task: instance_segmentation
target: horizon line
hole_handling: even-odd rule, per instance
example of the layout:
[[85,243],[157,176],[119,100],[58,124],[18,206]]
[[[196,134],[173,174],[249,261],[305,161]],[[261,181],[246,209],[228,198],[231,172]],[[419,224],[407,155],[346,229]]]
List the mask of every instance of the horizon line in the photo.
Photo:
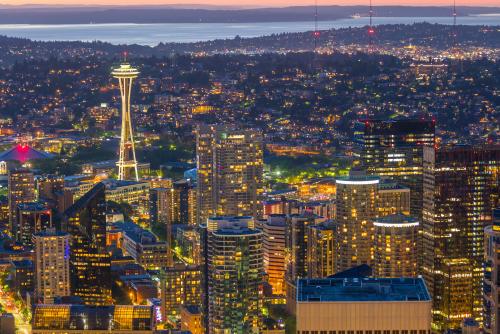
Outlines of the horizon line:
[[[0,2],[0,9],[17,8],[41,8],[45,7],[52,8],[129,8],[140,7],[145,8],[149,7],[153,8],[164,7],[178,7],[175,9],[226,10],[240,10],[263,9],[281,9],[303,7],[314,7],[314,5],[303,4],[287,5],[267,5],[263,6],[257,5],[215,5],[199,3],[185,4],[176,3],[168,4],[97,4],[72,4],[56,3],[52,4],[38,3],[10,4]],[[411,4],[405,5],[399,4],[397,5],[384,3],[377,5],[373,5],[373,7],[426,7],[433,8],[437,7],[442,8],[453,7],[452,5],[438,4]],[[358,4],[346,5],[348,4],[322,4],[317,7],[368,7],[368,5]],[[465,5],[458,5],[457,8],[475,8],[479,7],[500,8],[500,5],[490,4],[484,4],[472,5],[469,4]]]

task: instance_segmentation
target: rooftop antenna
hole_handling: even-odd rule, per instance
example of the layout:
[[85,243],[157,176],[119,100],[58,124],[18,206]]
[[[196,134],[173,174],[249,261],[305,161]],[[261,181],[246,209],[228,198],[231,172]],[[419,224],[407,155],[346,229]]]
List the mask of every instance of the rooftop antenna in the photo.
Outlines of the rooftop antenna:
[[127,63],[128,53],[129,52],[125,51],[123,53],[123,62],[126,63]]
[[318,44],[318,39],[320,35],[320,33],[318,27],[318,0],[315,0],[315,10],[314,19],[315,23],[314,36],[314,51],[316,54],[317,50]]
[[370,52],[373,48],[373,36],[375,32],[374,28],[373,27],[373,11],[372,0],[370,0],[369,3],[369,27],[368,32],[369,40],[369,44]]
[[457,19],[456,0],[454,0],[453,5],[453,45],[455,48],[456,44],[457,33],[456,29]]

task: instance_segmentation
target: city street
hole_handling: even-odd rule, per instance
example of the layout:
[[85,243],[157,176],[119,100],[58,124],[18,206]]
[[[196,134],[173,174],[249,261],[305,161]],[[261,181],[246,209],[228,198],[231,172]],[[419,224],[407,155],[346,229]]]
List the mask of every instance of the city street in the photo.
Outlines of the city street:
[[16,333],[21,334],[27,334],[31,333],[31,325],[24,320],[19,310],[15,304],[14,299],[10,293],[3,291],[3,287],[0,285],[0,304],[8,313],[12,313],[15,319],[16,327]]

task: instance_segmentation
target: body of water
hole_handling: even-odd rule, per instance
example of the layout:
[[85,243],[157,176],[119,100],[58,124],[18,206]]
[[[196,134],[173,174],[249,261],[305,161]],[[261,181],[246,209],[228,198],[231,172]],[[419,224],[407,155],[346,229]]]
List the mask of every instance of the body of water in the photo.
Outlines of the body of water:
[[[33,40],[48,41],[102,41],[114,44],[136,44],[154,46],[161,42],[191,42],[233,38],[238,35],[242,37],[256,37],[278,33],[291,32],[301,32],[314,30],[314,23],[309,21],[302,22],[269,22],[247,23],[176,23],[154,24],[133,24],[129,23],[117,24],[86,24],[64,25],[34,25],[18,24],[0,25],[0,35],[28,38]],[[424,22],[444,24],[452,24],[453,19],[449,17],[374,17],[374,24],[411,24],[417,22]],[[362,17],[319,22],[319,29],[324,30],[333,28],[360,27],[368,24],[368,18]],[[481,15],[477,16],[459,17],[458,24],[467,25],[500,25],[500,15]]]

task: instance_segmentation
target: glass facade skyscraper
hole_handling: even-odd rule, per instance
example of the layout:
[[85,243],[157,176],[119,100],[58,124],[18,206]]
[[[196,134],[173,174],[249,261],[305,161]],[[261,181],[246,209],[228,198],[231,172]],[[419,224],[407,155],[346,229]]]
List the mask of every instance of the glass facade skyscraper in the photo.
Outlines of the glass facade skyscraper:
[[107,305],[112,303],[111,291],[110,262],[110,255],[106,248],[106,206],[105,187],[104,183],[98,183],[87,193],[66,210],[63,216],[62,223],[63,229],[71,235],[70,275],[71,279],[71,295],[80,297],[86,305]]
[[411,192],[411,214],[417,218],[421,218],[422,202],[422,179],[423,157],[423,146],[434,146],[435,140],[435,124],[434,120],[418,119],[406,119],[380,120],[368,119],[357,123],[355,127],[355,133],[356,153],[369,174],[391,179],[409,188]]
[[484,227],[492,224],[492,210],[498,204],[499,185],[500,146],[455,146],[436,149],[429,147],[424,148],[424,187],[422,269],[423,274],[433,299],[433,322],[437,330],[460,328],[461,321],[465,318],[472,317],[480,321],[483,306],[482,293],[484,250]]

